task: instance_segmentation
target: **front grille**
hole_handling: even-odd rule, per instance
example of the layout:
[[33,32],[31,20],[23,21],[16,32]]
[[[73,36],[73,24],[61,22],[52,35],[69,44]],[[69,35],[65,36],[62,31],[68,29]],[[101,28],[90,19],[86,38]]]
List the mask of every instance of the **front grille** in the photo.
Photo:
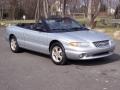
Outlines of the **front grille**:
[[94,45],[99,48],[109,46],[109,40],[103,40],[105,41],[101,41],[93,42]]

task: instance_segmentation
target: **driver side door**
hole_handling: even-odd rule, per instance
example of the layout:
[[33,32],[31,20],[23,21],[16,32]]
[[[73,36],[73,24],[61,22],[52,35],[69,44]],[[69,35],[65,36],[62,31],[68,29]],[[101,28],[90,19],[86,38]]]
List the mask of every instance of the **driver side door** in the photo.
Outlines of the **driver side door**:
[[27,32],[24,33],[25,39],[25,48],[27,48],[27,49],[35,51],[40,52],[47,54],[49,53],[49,50],[48,37],[49,39],[47,31],[43,31],[43,30],[47,30],[43,27],[36,27],[36,30],[31,30],[27,29]]

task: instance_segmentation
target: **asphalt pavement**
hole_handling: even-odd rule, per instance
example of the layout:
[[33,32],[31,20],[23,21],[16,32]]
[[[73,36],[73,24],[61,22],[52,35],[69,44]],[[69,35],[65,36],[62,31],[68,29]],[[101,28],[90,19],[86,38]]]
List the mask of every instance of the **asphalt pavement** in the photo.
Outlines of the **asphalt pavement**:
[[116,46],[115,54],[110,57],[99,59],[87,61],[69,61],[68,65],[60,66],[53,64],[49,56],[44,55],[42,54],[29,51],[25,50],[23,52],[16,54],[11,52],[9,45],[6,41],[4,37],[5,32],[4,28],[1,28],[0,31],[0,90],[120,90],[120,41],[116,41],[117,45]]

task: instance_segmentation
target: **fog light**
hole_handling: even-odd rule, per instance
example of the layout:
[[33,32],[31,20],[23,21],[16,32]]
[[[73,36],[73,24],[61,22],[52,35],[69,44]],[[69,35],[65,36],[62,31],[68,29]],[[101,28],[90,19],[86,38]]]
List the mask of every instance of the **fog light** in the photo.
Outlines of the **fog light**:
[[78,56],[81,58],[82,58],[88,55],[85,53],[83,53]]

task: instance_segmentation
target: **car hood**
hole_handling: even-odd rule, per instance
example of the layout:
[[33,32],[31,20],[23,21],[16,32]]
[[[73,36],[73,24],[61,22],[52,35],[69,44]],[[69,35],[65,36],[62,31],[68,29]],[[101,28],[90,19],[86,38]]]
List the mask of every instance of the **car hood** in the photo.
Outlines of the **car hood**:
[[111,38],[109,36],[104,34],[104,33],[93,31],[74,31],[76,32],[71,32],[59,33],[58,36],[60,35],[61,36],[65,38],[65,37],[68,38],[79,41],[79,40],[82,41],[80,40],[87,41],[91,41],[89,42],[93,41],[91,42],[97,41],[108,40]]

